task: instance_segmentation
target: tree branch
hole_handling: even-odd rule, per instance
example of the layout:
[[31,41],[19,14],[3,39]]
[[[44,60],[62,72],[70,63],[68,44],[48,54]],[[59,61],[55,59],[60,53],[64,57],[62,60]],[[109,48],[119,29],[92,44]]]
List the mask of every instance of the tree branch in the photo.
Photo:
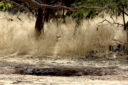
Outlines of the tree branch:
[[70,11],[76,11],[80,9],[92,10],[96,10],[99,11],[104,9],[105,8],[92,7],[70,7],[59,5],[54,5],[42,4],[44,3],[41,4],[37,2],[34,0],[16,0],[19,1],[26,2],[38,8],[45,8],[43,9],[47,8],[58,9],[62,9]]
[[27,11],[28,11],[28,8],[15,2],[14,1],[10,1],[10,2],[18,7],[23,9]]
[[128,16],[128,13],[127,13],[123,10],[120,8],[119,8],[121,12],[122,12],[126,15]]
[[119,26],[124,26],[124,25],[119,23],[113,22],[113,23],[110,21],[106,19],[105,19],[102,21],[98,23],[104,23],[105,21],[112,25],[113,24],[115,24]]

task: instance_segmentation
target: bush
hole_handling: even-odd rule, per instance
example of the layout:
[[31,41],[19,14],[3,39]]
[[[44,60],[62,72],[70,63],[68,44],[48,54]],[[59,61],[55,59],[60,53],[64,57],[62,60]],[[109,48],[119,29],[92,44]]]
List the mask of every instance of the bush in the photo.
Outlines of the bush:
[[1,2],[0,3],[0,9],[1,11],[5,11],[12,7],[12,4],[11,3]]

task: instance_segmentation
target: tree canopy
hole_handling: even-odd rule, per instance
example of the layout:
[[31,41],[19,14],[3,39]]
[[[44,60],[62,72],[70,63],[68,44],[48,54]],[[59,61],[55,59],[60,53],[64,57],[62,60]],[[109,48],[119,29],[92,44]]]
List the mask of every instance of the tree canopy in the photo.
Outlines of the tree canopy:
[[[25,7],[31,11],[34,10],[37,12],[38,12],[36,24],[35,28],[37,28],[40,32],[43,27],[44,22],[48,22],[51,19],[58,19],[63,18],[63,19],[68,16],[69,16],[75,19],[78,25],[84,19],[88,19],[93,18],[98,15],[103,11],[108,13],[112,16],[113,15],[120,16],[120,14],[123,18],[124,24],[124,29],[126,29],[127,22],[125,20],[125,16],[128,16],[128,0],[0,0],[3,2],[0,2],[0,9],[5,10],[10,9],[14,10],[14,8],[21,10],[21,8]],[[20,9],[15,4],[22,5]]]

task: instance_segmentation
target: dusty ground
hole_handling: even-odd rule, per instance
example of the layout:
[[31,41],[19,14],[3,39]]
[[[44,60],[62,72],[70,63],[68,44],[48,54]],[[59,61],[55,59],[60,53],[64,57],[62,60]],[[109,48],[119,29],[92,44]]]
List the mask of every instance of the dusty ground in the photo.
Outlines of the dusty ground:
[[[63,59],[59,57],[53,57],[55,58],[49,57],[27,57],[29,56],[21,57],[15,57],[12,56],[8,57],[0,57],[0,66],[1,70],[0,71],[0,85],[86,85],[84,84],[89,85],[128,85],[128,65],[127,67],[128,61],[126,60],[90,60],[79,59],[65,58]],[[125,72],[119,72],[119,74],[114,75],[105,75],[99,76],[95,75],[77,76],[68,76],[70,77],[62,76],[47,76],[41,75],[43,76],[30,75],[26,75],[16,74],[15,75],[13,67],[20,67],[22,66],[26,67],[38,67],[36,66],[43,67],[55,67],[53,66],[64,67],[62,66],[69,67],[91,66],[96,67],[106,67],[115,66],[121,69],[125,70]]]
[[39,76],[23,75],[8,75],[2,74],[0,77],[0,85],[128,85],[128,81],[126,80],[119,80],[121,81],[117,80],[105,80],[95,79],[91,79],[87,77],[84,76],[80,77],[57,77],[53,76],[55,77],[45,76]]

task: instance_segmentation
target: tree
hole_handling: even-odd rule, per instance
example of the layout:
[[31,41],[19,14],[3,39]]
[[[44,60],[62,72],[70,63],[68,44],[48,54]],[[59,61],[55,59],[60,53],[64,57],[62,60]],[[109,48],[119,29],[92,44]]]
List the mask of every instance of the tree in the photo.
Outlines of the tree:
[[[9,1],[14,1],[19,4],[21,3],[26,3],[32,6],[33,6],[38,9],[37,11],[38,13],[35,27],[37,36],[40,36],[42,30],[42,34],[44,31],[44,23],[49,21],[51,19],[56,18],[56,19],[60,18],[64,18],[64,16],[70,16],[76,19],[77,24],[79,25],[83,19],[93,18],[93,17],[97,16],[100,12],[105,11],[106,11],[111,15],[115,15],[117,16],[122,15],[123,21],[124,30],[127,30],[127,23],[125,19],[125,16],[128,16],[128,12],[127,14],[128,8],[128,0],[35,0],[11,0]],[[60,13],[58,12],[63,11],[63,13]],[[66,11],[66,14],[63,14],[65,13]],[[128,37],[127,39],[128,42]],[[18,3],[19,1],[20,3]],[[127,35],[128,36],[128,32]]]
[[[76,10],[84,9],[89,10],[98,10],[101,8],[89,7],[82,7],[84,6],[80,7],[73,7],[72,4],[77,0],[35,0],[37,1],[33,0],[12,0],[10,1],[20,2],[27,3],[33,6],[39,10],[37,10],[38,12],[35,28],[37,37],[40,36],[41,32],[43,33],[44,29],[43,30],[44,26],[44,23],[49,21],[49,20],[54,18],[58,19],[59,18],[63,18],[63,16],[67,15],[71,16]],[[66,14],[63,13],[65,12],[61,13],[58,13],[61,11],[67,11],[66,12]]]

